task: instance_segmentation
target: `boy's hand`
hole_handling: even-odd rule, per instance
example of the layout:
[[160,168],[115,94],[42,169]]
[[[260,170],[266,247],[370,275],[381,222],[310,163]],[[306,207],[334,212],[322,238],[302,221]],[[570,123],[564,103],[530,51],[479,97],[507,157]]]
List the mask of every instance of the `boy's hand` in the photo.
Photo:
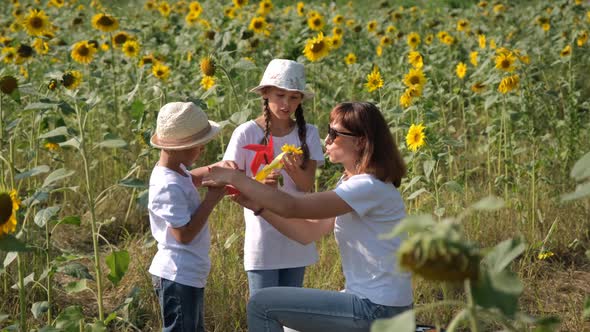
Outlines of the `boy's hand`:
[[208,190],[205,197],[205,200],[209,200],[212,202],[217,203],[224,197],[225,193],[225,188],[223,187],[208,187]]
[[232,169],[239,169],[237,164],[233,161],[229,160],[222,160],[211,165],[211,167],[220,167]]

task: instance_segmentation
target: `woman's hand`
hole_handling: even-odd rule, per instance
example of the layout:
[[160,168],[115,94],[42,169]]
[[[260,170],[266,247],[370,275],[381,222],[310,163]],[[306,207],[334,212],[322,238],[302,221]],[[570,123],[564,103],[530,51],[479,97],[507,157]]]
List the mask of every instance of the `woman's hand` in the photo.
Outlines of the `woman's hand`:
[[245,176],[241,171],[228,168],[219,167],[218,165],[214,167],[210,167],[207,175],[203,178],[202,185],[210,187],[218,187],[223,186],[227,184],[231,184],[232,178],[234,176]]
[[237,194],[239,195],[231,195],[230,198],[235,202],[246,208],[247,208],[253,211],[258,211],[261,207],[254,202],[249,198],[246,196],[242,194]]

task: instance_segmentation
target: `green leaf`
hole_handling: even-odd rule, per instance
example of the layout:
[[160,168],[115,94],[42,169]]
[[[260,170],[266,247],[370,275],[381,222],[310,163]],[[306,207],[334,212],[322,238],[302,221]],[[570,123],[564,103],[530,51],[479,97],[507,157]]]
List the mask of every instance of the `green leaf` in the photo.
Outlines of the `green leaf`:
[[144,111],[145,111],[145,107],[144,103],[140,100],[135,100],[131,105],[131,110],[130,114],[133,119],[137,121],[139,121],[143,115]]
[[51,109],[57,105],[55,102],[35,102],[27,105],[24,109],[25,111],[30,110],[42,110]]
[[394,227],[390,233],[386,234],[381,234],[378,239],[390,239],[394,237],[398,236],[403,233],[415,233],[424,231],[434,226],[436,222],[432,216],[427,214],[422,215],[415,215],[409,216],[405,218]]
[[247,121],[250,114],[251,114],[251,110],[247,110],[233,113],[230,117],[230,121],[237,125],[239,125]]
[[105,319],[104,324],[107,325],[113,320],[117,317],[117,313],[115,312],[113,312],[109,314]]
[[97,147],[108,148],[123,148],[127,146],[127,142],[122,139],[110,139],[103,141],[98,144],[97,143]]
[[560,324],[560,319],[557,317],[550,316],[552,317],[546,317],[540,318],[535,321],[536,326],[533,332],[551,332],[558,331],[558,328]]
[[451,191],[453,191],[457,193],[461,193],[463,192],[463,188],[458,182],[454,181],[449,181],[445,183],[442,185],[446,187]]
[[22,242],[10,234],[6,234],[1,237],[0,238],[0,252],[4,251],[9,252],[19,252],[30,251],[30,250],[24,242]]
[[88,268],[84,265],[78,262],[71,262],[67,264],[62,266],[60,266],[57,270],[57,272],[63,273],[70,276],[80,279],[87,279],[94,280],[93,276],[90,274]]
[[46,187],[56,182],[71,176],[76,173],[75,172],[74,170],[68,170],[64,168],[60,168],[48,175],[43,184],[42,187]]
[[414,310],[409,310],[404,312],[389,319],[379,319],[374,322],[371,327],[371,332],[414,332],[416,328],[415,319],[415,314]]
[[69,282],[64,288],[67,293],[70,294],[78,293],[89,289],[87,285],[87,279],[81,279],[81,280]]
[[49,166],[45,165],[42,165],[35,167],[25,172],[17,174],[15,177],[15,180],[20,180],[40,174],[49,172],[50,170]]
[[518,309],[518,299],[522,289],[522,285],[517,277],[508,271],[503,271],[499,273],[493,273],[485,270],[480,273],[480,278],[473,284],[472,293],[475,303],[485,308],[491,309],[494,308],[498,309],[506,316],[513,318]]
[[588,178],[590,177],[590,152],[588,152],[581,158],[575,163],[570,173],[570,176],[575,179],[579,181],[583,179]]
[[148,188],[148,184],[147,184],[143,181],[136,178],[127,178],[129,179],[120,180],[118,184],[125,187],[135,188],[139,189],[143,189]]
[[38,319],[41,315],[48,311],[49,305],[47,301],[43,301],[39,302],[33,303],[31,310],[33,314],[34,318]]
[[405,185],[403,192],[410,188],[419,181],[422,177],[420,176],[414,176],[407,185]]
[[53,206],[41,210],[37,212],[34,218],[34,222],[40,227],[44,227],[46,223],[52,219],[59,211],[60,210],[60,206]]
[[128,268],[129,262],[130,261],[129,254],[125,249],[121,251],[113,251],[110,255],[106,257],[106,263],[110,270],[109,275],[107,276],[110,281],[116,286],[124,276]]
[[62,330],[67,332],[74,331],[79,331],[79,321],[85,318],[81,306],[69,306],[62,311],[56,318],[55,323],[55,327]]
[[589,182],[576,186],[576,190],[574,192],[565,194],[561,196],[561,200],[562,202],[580,199],[585,197],[590,196],[590,182]]
[[410,195],[407,199],[408,200],[412,200],[419,196],[419,195],[429,192],[424,188],[422,188],[416,191],[411,194]]
[[494,104],[497,100],[497,96],[495,95],[490,95],[490,96],[486,98],[484,105],[484,110],[486,110]]
[[424,173],[426,178],[429,178],[435,166],[436,162],[437,161],[432,160],[428,160],[423,163],[423,165]]
[[520,239],[516,238],[517,239],[509,239],[502,242],[495,246],[491,251],[487,253],[482,262],[490,271],[495,272],[499,272],[503,270],[517,257],[526,249],[525,245]]
[[18,254],[16,253],[18,252],[8,252],[3,262],[3,267],[5,268],[9,266],[16,258]]
[[103,332],[107,331],[107,329],[105,325],[102,321],[98,321],[98,320],[95,322],[90,324],[86,324],[84,331],[87,332]]
[[583,312],[583,318],[586,319],[590,317],[590,297],[587,297],[585,300]]
[[78,226],[81,224],[81,220],[79,216],[67,216],[58,222],[57,224],[63,224],[74,225]]
[[61,332],[63,331],[52,326],[46,326],[38,330],[38,332]]
[[80,149],[80,140],[78,137],[74,137],[64,142],[58,143],[60,147],[73,147],[77,149]]
[[50,138],[58,136],[64,136],[68,135],[68,129],[66,126],[62,126],[57,128],[56,128],[38,137],[39,139],[43,139]]
[[477,210],[496,210],[501,208],[505,205],[504,204],[503,200],[493,196],[488,196],[473,204],[471,207]]

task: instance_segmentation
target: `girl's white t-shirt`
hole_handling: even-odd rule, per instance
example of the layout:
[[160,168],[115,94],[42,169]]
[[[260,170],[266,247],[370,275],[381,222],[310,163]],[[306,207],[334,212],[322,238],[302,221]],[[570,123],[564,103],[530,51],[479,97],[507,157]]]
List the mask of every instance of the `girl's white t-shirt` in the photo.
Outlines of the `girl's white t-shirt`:
[[369,174],[360,174],[340,181],[334,192],[355,211],[336,217],[334,232],[342,258],[342,267],[345,278],[345,292],[354,294],[377,304],[392,306],[406,306],[412,304],[413,298],[410,274],[400,272],[397,262],[396,253],[403,239],[399,237],[391,239],[379,239],[380,235],[389,233],[400,220],[405,217],[405,208],[400,194],[392,183],[386,183]]
[[[244,213],[246,228],[244,246],[244,264],[245,270],[260,270],[289,268],[307,266],[312,264],[319,260],[315,244],[303,245],[290,239],[279,232],[262,217],[254,216],[253,211],[245,208]],[[246,144],[260,144],[264,136],[264,130],[251,120],[235,128],[222,160],[234,161],[240,169],[245,170],[248,176],[253,177],[250,167],[251,162],[255,155],[254,151],[243,149]],[[306,128],[306,139],[310,154],[310,159],[317,161],[318,166],[323,165],[324,160],[321,142],[317,128],[307,123]],[[281,137],[273,136],[274,157],[281,153],[281,148],[285,143],[301,147],[301,142],[298,135],[298,127],[296,126],[289,134]],[[296,189],[296,185],[286,172],[282,169],[283,184],[280,189],[292,194],[303,194]]]
[[183,164],[180,165],[186,176],[184,176],[168,168],[160,166],[155,166],[151,174],[149,186],[148,201],[148,207],[151,231],[157,243],[158,250],[148,271],[153,275],[179,283],[184,285],[201,288],[205,287],[207,277],[210,270],[210,261],[209,257],[210,237],[208,221],[203,228],[188,245],[178,242],[170,232],[169,227],[176,228],[186,225],[191,219],[192,215],[200,205],[200,196],[194,185],[190,174]]

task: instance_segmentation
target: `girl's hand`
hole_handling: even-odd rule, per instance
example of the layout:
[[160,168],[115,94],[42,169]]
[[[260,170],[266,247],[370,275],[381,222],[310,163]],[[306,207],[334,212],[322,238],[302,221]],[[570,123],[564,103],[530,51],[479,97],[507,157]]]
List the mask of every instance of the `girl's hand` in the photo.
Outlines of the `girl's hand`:
[[262,179],[262,183],[276,188],[277,186],[278,188],[278,182],[279,178],[281,175],[280,170],[276,170],[275,168],[263,181]]
[[221,187],[227,184],[230,184],[233,176],[245,176],[241,171],[232,169],[215,166],[216,167],[210,167],[207,175],[203,178],[202,185],[210,187]]

